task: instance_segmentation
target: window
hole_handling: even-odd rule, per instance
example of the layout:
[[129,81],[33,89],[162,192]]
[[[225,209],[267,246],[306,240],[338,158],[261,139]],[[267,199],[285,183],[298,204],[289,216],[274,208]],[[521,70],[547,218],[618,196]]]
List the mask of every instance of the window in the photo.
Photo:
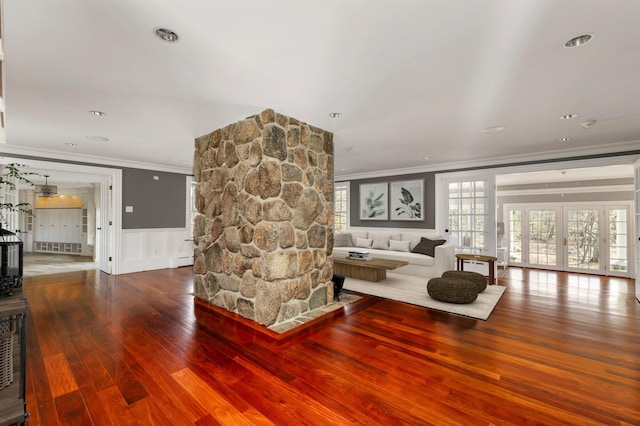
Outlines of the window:
[[491,219],[490,214],[489,182],[483,180],[449,181],[447,187],[448,198],[447,225],[450,231],[450,237],[459,250],[463,252],[467,250],[473,253],[481,253],[488,250],[494,242],[485,240]]
[[335,232],[347,231],[349,224],[349,183],[343,183],[336,183],[334,187],[334,228]]
[[485,255],[496,256],[497,241],[495,176],[491,174],[478,174],[466,172],[460,173],[442,174],[436,176],[436,200],[443,200],[437,204],[436,229],[441,230],[451,244],[455,246],[457,253],[471,253]]

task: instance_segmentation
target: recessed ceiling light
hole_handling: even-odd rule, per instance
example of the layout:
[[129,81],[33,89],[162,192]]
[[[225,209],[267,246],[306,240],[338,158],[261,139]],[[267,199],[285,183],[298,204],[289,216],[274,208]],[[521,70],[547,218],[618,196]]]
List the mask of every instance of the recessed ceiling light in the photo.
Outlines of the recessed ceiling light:
[[65,146],[71,147],[75,147],[74,148],[78,146],[78,144],[74,143],[67,142],[66,144],[65,142]]
[[175,32],[165,28],[160,28],[160,27],[154,29],[154,34],[159,38],[164,41],[171,43],[173,43],[178,42],[179,38],[179,36]]
[[106,114],[106,113],[101,111],[95,110],[90,110],[89,113],[96,116],[105,116]]
[[485,128],[479,131],[482,133],[488,133],[495,132],[499,132],[504,130],[504,126],[495,126],[491,127]]
[[102,142],[109,141],[109,138],[104,137],[100,136],[86,136],[86,140],[87,139],[94,141]]
[[433,158],[429,156],[425,156],[424,158],[425,160],[429,160]]
[[571,140],[571,138],[567,137],[562,137],[564,138],[560,138],[559,141],[562,142],[566,142]]
[[339,118],[343,115],[341,113],[337,112],[331,112],[333,113],[329,113],[329,117],[334,118]]
[[189,160],[180,160],[179,163],[184,164],[189,164]]
[[593,38],[593,34],[584,34],[573,38],[564,43],[564,47],[569,48],[577,47],[583,45],[588,42]]
[[579,115],[576,113],[572,113],[564,115],[563,115],[558,118],[560,119],[569,119],[577,117]]

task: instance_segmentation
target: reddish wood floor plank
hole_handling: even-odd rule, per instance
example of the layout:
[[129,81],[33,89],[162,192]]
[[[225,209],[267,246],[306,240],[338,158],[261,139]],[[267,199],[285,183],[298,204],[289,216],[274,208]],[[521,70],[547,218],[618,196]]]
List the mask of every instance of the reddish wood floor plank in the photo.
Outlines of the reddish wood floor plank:
[[511,268],[498,281],[508,289],[487,321],[475,320],[370,296],[326,322],[280,339],[194,302],[192,292],[193,279],[190,267],[113,276],[94,271],[24,278],[23,290],[30,307],[28,322],[27,410],[32,413],[29,426],[68,424],[221,425],[232,424],[323,425],[327,424],[406,425],[436,424],[467,425],[510,424],[553,425],[640,424],[640,305],[634,298],[634,280]]
[[91,420],[81,394],[79,390],[62,395],[55,399],[56,409],[60,418],[64,419],[64,424],[73,425],[84,425],[91,424]]
[[90,384],[86,384],[85,386],[81,387],[80,391],[81,393],[91,420],[88,424],[96,426],[107,426],[112,425],[108,412],[111,408],[104,405],[98,395],[98,391]]
[[76,382],[73,374],[65,356],[61,353],[56,355],[48,356],[44,358],[45,367],[50,384],[51,394],[54,398],[78,390],[78,386]]
[[155,403],[152,398],[144,398],[130,405],[132,415],[136,418],[139,424],[144,425],[171,426],[175,426],[178,424],[167,418],[159,407]]
[[173,378],[216,419],[222,424],[231,425],[250,425],[253,424],[224,397],[209,387],[203,380],[188,369],[184,369],[172,374]]

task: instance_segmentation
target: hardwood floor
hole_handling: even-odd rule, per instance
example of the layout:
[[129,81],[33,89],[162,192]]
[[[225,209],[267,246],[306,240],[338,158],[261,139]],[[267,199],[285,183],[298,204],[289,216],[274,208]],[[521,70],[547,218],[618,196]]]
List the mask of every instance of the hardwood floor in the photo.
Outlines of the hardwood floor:
[[488,321],[473,320],[387,300],[365,297],[360,304],[346,308],[345,314],[288,339],[278,340],[194,303],[190,267],[114,276],[88,271],[25,278],[24,291],[30,306],[28,325],[27,409],[31,414],[29,425],[243,425],[264,424],[287,425],[422,425],[514,425],[640,425],[640,304],[635,300],[632,280],[509,268],[498,284],[509,287]]

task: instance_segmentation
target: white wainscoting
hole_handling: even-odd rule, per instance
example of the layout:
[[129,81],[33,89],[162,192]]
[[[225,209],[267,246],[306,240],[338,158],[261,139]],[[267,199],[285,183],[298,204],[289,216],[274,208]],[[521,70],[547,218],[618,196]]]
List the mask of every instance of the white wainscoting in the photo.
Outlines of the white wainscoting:
[[121,249],[121,255],[119,271],[120,274],[151,270],[193,265],[193,242],[189,240],[188,229],[184,228],[169,228],[167,229],[148,229],[122,230]]

